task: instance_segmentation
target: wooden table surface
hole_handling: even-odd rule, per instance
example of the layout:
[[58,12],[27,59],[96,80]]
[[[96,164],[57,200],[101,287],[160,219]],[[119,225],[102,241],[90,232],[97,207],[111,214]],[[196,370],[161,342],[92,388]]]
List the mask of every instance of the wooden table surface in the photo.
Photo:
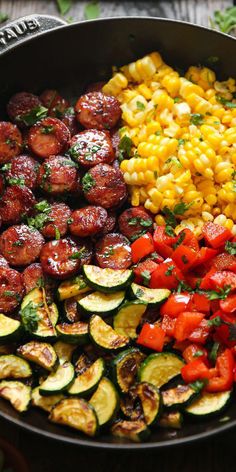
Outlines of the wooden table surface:
[[[0,435],[6,438],[18,447],[29,460],[32,472],[70,472],[80,470],[103,472],[151,472],[156,469],[165,472],[175,471],[188,472],[235,472],[236,468],[236,431],[232,430],[224,435],[189,446],[183,446],[169,450],[135,453],[123,452],[119,453],[77,448],[41,438],[18,429],[0,420]],[[233,0],[162,0],[158,1],[99,1],[101,17],[129,15],[146,15],[173,18],[190,21],[204,25],[209,25],[209,19],[215,10],[220,10],[233,4]],[[11,20],[27,14],[37,13],[58,14],[55,2],[44,0],[0,0],[0,11],[8,14]],[[74,2],[70,11],[66,16],[78,20],[84,19],[84,8],[87,2],[82,0]]]

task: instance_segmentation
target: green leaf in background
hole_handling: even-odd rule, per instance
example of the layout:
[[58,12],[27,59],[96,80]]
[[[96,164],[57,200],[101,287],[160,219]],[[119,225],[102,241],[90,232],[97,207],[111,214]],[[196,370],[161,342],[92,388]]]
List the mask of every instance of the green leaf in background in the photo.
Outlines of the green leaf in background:
[[7,21],[9,17],[6,13],[0,12],[0,24],[6,21],[6,19]]
[[72,5],[72,1],[70,0],[56,0],[58,9],[61,15],[65,15],[70,9]]
[[85,19],[88,20],[95,19],[99,17],[100,15],[100,9],[99,2],[97,1],[91,1],[85,6],[84,13]]
[[236,27],[236,6],[232,6],[234,7],[229,7],[227,8],[223,11],[215,11],[214,14],[213,20],[209,21],[211,22],[211,26],[215,27],[218,26],[219,30],[225,33],[229,33],[232,29]]

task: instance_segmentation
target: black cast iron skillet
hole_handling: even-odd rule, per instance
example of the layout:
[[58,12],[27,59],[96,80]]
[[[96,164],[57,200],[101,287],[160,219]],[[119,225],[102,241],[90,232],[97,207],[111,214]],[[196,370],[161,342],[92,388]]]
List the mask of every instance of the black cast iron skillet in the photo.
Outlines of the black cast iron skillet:
[[[143,18],[122,18],[98,20],[65,26],[63,21],[53,17],[36,15],[19,20],[0,30],[0,118],[5,118],[5,105],[11,94],[20,91],[40,92],[45,88],[57,88],[69,97],[77,97],[83,91],[85,84],[110,77],[112,64],[119,65],[128,63],[148,52],[158,50],[164,55],[165,61],[180,68],[184,68],[193,64],[203,63],[210,57],[218,57],[219,77],[224,78],[236,75],[236,39],[195,25],[165,19]],[[4,400],[0,400],[0,416],[17,425],[46,437],[77,445],[105,448],[128,449],[155,448],[181,444],[204,438],[236,426],[236,404],[232,404],[222,416],[196,423],[186,422],[180,431],[157,430],[153,432],[150,441],[144,444],[120,443],[105,433],[96,439],[88,439],[76,432],[48,422],[47,415],[33,408],[21,418]]]

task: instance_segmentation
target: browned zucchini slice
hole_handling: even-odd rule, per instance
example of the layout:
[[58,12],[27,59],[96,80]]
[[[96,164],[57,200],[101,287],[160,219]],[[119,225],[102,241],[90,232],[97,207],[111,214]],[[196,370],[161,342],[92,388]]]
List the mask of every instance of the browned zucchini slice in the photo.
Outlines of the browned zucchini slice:
[[52,410],[49,417],[50,421],[68,426],[78,430],[89,436],[93,437],[97,433],[98,427],[98,422],[96,414],[94,408],[89,403],[82,399],[76,398],[68,398],[70,399],[65,399],[56,404],[56,405]]
[[21,346],[17,349],[17,353],[22,357],[39,365],[47,370],[51,370],[55,367],[57,360],[57,355],[54,349],[50,344],[38,341],[31,341]]

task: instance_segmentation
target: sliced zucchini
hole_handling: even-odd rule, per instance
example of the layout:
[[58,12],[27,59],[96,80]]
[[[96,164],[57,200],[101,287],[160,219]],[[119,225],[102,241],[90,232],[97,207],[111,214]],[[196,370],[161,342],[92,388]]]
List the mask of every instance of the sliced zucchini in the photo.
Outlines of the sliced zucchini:
[[31,396],[31,387],[24,384],[22,382],[10,380],[6,381],[5,380],[0,382],[0,397],[10,401],[11,405],[19,412],[21,413],[27,410],[30,402]]
[[85,293],[91,290],[91,289],[87,284],[83,276],[79,275],[69,280],[67,280],[63,282],[59,285],[58,292],[58,297],[60,301],[74,297],[83,293]]
[[217,414],[223,410],[224,410],[230,400],[232,395],[232,391],[224,391],[226,392],[210,393],[206,392],[202,394],[200,398],[199,398],[186,408],[185,411],[187,414],[196,417],[203,418]]
[[42,342],[36,341],[30,341],[30,342],[21,346],[17,350],[17,354],[22,357],[39,365],[47,370],[51,370],[55,367],[57,360],[57,355],[54,349],[50,344]]
[[47,396],[44,396],[40,395],[39,391],[39,387],[37,387],[32,390],[31,401],[32,405],[40,408],[47,412],[51,412],[52,408],[60,401],[64,398],[64,394],[59,394]]
[[64,364],[66,362],[70,362],[72,358],[73,353],[76,348],[76,346],[62,341],[57,341],[54,345],[53,347],[59,359],[60,364]]
[[120,402],[120,408],[125,417],[126,417],[130,420],[135,421],[140,420],[144,420],[144,417],[141,403],[139,397],[138,397],[134,387],[133,387],[129,390],[128,394],[122,396]]
[[125,296],[125,292],[123,291],[109,294],[103,293],[97,291],[92,293],[81,299],[78,303],[79,308],[81,309],[84,314],[90,315],[91,313],[98,314],[102,316],[106,316],[112,314],[118,310],[119,306],[123,303]]
[[145,287],[142,286],[132,282],[131,287],[131,291],[133,296],[143,302],[147,304],[149,304],[153,306],[158,304],[168,298],[171,292],[167,289],[153,289]]
[[61,401],[55,405],[50,414],[49,418],[52,422],[62,424],[71,427],[80,431],[89,436],[93,437],[97,433],[98,427],[98,422],[96,414],[94,408],[87,402],[83,399],[75,398],[69,398]]
[[138,376],[140,381],[150,382],[158,388],[159,388],[176,376],[180,374],[181,368],[183,367],[184,363],[178,356],[172,353],[163,352],[159,353],[152,354],[146,358],[142,364],[141,364]]
[[99,358],[89,367],[82,374],[75,378],[73,383],[68,390],[69,395],[85,396],[90,395],[97,387],[103,375],[105,366],[103,358]]
[[119,407],[119,397],[117,392],[112,382],[108,379],[104,377],[100,382],[97,389],[91,398],[89,402],[94,408],[97,415],[99,426],[103,426],[108,423],[114,418]]
[[0,379],[15,378],[13,379],[27,378],[31,376],[32,374],[32,370],[28,362],[25,360],[15,355],[11,354],[7,355],[1,355],[0,358]]
[[124,393],[128,392],[130,388],[135,382],[138,370],[141,364],[144,359],[144,355],[136,348],[130,348],[130,349],[123,351],[116,356],[112,363],[112,370],[114,382],[115,382],[121,392]]
[[128,345],[129,341],[129,338],[120,335],[114,331],[112,327],[105,323],[103,319],[97,315],[93,315],[90,319],[89,326],[89,333],[92,340],[97,346],[107,350],[115,350],[120,349]]
[[0,344],[3,344],[7,342],[11,342],[16,339],[18,338],[21,333],[21,329],[22,330],[20,321],[16,320],[4,315],[5,314],[0,314]]
[[41,384],[39,389],[39,393],[46,396],[61,392],[67,389],[72,383],[74,379],[74,370],[73,365],[69,362],[65,362],[64,364],[60,364],[56,371],[50,374],[45,381]]
[[53,326],[55,326],[57,324],[59,317],[59,312],[56,304],[54,303],[50,304],[52,305],[48,305],[49,313],[49,317]]
[[120,308],[118,312],[114,317],[113,326],[116,332],[122,335],[127,336],[132,339],[135,339],[137,336],[136,329],[140,323],[141,319],[147,308],[147,304],[141,301],[135,300],[133,301],[128,301],[123,304]]
[[91,365],[92,363],[90,359],[84,354],[81,354],[75,363],[75,365],[74,366],[76,375],[80,375],[84,373]]
[[142,406],[143,413],[145,421],[148,426],[152,425],[156,422],[160,415],[162,407],[162,398],[159,390],[153,385],[146,382],[140,382],[136,387],[136,392],[141,402]]
[[21,305],[21,319],[24,326],[26,330],[30,332],[36,337],[42,339],[53,338],[56,336],[56,332],[51,320],[52,315],[46,302],[45,292],[43,288],[35,288],[28,293],[24,298]]
[[141,442],[147,440],[150,434],[150,431],[144,421],[140,420],[135,421],[119,420],[112,426],[111,431],[113,435],[114,436],[121,439],[127,439],[136,442]]
[[180,408],[189,404],[195,399],[198,394],[190,385],[177,385],[176,387],[172,388],[169,389],[162,392],[163,404],[166,408]]
[[162,415],[159,421],[159,426],[163,428],[177,429],[181,429],[183,422],[183,418],[182,414],[178,411],[173,411],[175,412],[167,412]]
[[83,270],[85,278],[89,286],[93,288],[102,292],[107,293],[119,291],[127,287],[131,282],[133,274],[132,270],[116,270],[108,268],[101,268],[97,266],[91,265],[84,265]]
[[89,341],[88,328],[88,324],[80,321],[72,324],[63,323],[56,326],[57,333],[61,340],[62,340],[68,343],[81,345],[85,344]]
[[[63,309],[64,315],[67,321],[68,322],[73,323],[79,321],[80,317],[80,315],[78,311],[78,306],[76,297],[75,297],[68,299],[64,300],[63,305]],[[79,300],[83,297],[81,296],[80,296]]]

